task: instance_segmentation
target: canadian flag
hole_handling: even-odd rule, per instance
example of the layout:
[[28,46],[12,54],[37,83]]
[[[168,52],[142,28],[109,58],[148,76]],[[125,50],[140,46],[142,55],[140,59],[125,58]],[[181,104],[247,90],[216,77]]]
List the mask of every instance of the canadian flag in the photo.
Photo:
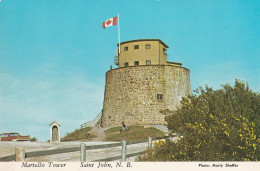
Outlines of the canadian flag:
[[111,18],[102,23],[102,26],[104,29],[111,26],[117,25],[117,16],[112,18]]

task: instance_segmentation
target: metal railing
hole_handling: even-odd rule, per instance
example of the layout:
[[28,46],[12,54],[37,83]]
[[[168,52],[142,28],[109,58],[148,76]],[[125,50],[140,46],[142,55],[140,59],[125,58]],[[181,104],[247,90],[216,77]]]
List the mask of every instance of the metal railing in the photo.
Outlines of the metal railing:
[[119,58],[120,57],[116,56],[114,58],[114,63],[115,65],[119,65]]
[[100,119],[101,119],[102,115],[102,110],[94,119],[94,120],[86,122],[82,124],[81,125],[81,129],[84,128],[88,127],[92,127],[97,124]]

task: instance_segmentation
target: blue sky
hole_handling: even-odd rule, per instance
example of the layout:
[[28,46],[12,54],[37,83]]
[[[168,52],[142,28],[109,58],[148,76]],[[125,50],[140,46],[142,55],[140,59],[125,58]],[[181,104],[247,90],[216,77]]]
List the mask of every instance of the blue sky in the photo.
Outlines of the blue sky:
[[61,125],[61,136],[80,127],[83,122],[93,119],[102,110],[105,81],[105,73],[114,61],[117,39],[117,27],[112,27],[105,29],[101,27],[102,22],[120,13],[120,19],[121,41],[155,38],[164,41],[169,47],[168,52],[168,61],[182,62],[183,66],[189,68],[191,73],[191,86],[193,90],[206,84],[216,89],[222,84],[229,83],[233,85],[236,78],[247,81],[253,90],[259,92],[260,88],[260,82],[259,78],[260,72],[260,1],[230,0],[114,0],[41,0],[34,1],[27,0],[1,0],[0,5],[0,132],[9,132],[13,131],[31,135],[43,141],[49,140],[49,123],[56,119]]

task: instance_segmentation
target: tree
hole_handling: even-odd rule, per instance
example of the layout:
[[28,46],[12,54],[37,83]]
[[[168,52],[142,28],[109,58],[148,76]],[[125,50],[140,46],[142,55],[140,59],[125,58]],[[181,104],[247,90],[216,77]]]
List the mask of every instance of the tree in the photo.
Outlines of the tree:
[[257,146],[260,142],[259,135],[260,97],[259,93],[255,93],[250,89],[248,85],[236,79],[234,87],[227,84],[222,86],[222,89],[214,90],[206,85],[205,89],[201,88],[201,87],[195,91],[196,94],[182,100],[182,106],[176,111],[172,111],[170,115],[166,117],[169,130],[179,133],[182,135],[175,143],[168,140],[164,143],[155,144],[155,149],[139,160],[167,161],[171,160],[180,161],[257,161]]

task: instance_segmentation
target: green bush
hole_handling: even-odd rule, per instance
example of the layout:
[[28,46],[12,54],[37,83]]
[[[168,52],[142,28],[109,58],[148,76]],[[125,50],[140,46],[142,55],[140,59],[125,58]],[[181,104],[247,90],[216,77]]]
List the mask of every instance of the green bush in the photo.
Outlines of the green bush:
[[157,145],[154,150],[148,152],[144,157],[140,157],[139,160],[162,161],[257,161],[257,148],[260,142],[259,135],[260,97],[259,93],[255,93],[249,89],[249,85],[236,79],[234,87],[227,85],[223,85],[221,90],[214,90],[206,85],[205,89],[201,88],[195,90],[196,94],[188,98],[183,98],[181,107],[166,118],[169,130],[184,135],[175,142],[171,142],[168,140],[163,144],[159,146]]
[[31,140],[29,141],[33,142],[37,142],[39,140],[35,137],[29,139]]

